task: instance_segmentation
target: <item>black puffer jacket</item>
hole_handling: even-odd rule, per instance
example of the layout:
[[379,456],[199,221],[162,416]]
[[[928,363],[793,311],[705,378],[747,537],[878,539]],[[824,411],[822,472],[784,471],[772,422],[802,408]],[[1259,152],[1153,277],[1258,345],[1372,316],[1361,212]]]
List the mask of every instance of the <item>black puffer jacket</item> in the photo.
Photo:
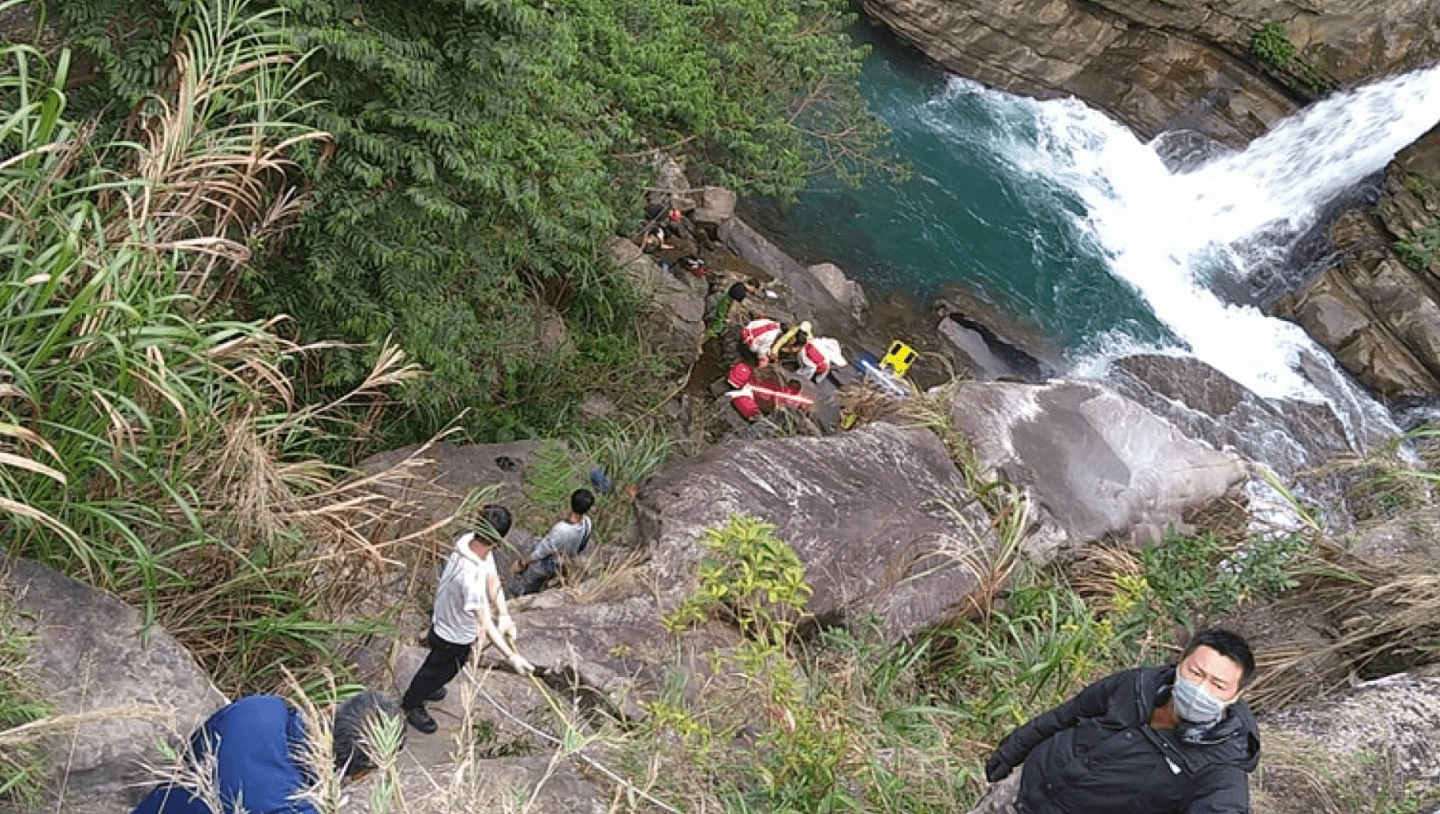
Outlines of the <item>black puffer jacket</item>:
[[1147,724],[1158,699],[1164,698],[1175,678],[1174,666],[1125,670],[1096,682],[1065,703],[1025,724],[1002,740],[995,758],[1009,769],[1024,763],[1018,802],[1024,814],[1245,814],[1249,811],[1248,774],[1258,764],[1259,740],[1256,722],[1243,701],[1231,705],[1225,718],[1195,743],[1184,743],[1175,730],[1154,730]]

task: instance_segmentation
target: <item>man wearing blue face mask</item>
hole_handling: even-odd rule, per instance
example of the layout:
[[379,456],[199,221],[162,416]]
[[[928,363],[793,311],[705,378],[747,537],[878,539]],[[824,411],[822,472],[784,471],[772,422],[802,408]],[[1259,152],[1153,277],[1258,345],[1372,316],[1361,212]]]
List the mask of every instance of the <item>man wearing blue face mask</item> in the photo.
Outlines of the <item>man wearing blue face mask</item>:
[[1194,636],[1176,665],[1127,669],[1094,683],[1063,704],[1016,729],[1002,741],[985,768],[992,787],[972,814],[1246,814],[1249,810],[1248,775],[1258,764],[1259,740],[1256,722],[1239,695],[1254,676],[1255,660],[1245,639],[1229,630],[1210,629]]

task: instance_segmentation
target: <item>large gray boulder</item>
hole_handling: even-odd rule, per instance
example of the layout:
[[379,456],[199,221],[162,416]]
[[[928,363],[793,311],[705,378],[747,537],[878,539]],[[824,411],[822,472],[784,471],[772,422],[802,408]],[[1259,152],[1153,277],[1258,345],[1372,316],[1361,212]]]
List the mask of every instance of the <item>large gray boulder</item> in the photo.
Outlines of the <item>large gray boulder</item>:
[[1140,405],[1092,381],[1056,380],[1042,385],[965,382],[956,387],[950,406],[950,417],[973,445],[979,461],[1003,480],[1023,487],[1040,510],[1041,529],[1025,543],[1028,555],[1045,561],[1064,549],[1111,537],[1132,538],[1141,543],[1158,541],[1168,527],[1182,527],[1184,511],[1224,496],[1246,479],[1246,466],[1240,458],[1190,438]]
[[678,601],[693,590],[705,530],[723,526],[732,515],[750,514],[776,526],[776,536],[792,545],[805,565],[807,579],[814,591],[808,608],[820,623],[840,623],[875,615],[888,638],[902,638],[964,611],[966,597],[977,581],[961,562],[997,547],[988,519],[972,499],[960,474],[936,437],[927,431],[877,423],[839,436],[725,443],[696,457],[666,465],[638,496],[642,537],[649,542],[656,582]]
[[691,218],[701,229],[714,231],[722,224],[733,218],[738,197],[734,191],[724,187],[708,186],[702,189],[696,209],[691,213]]
[[834,299],[842,305],[849,304],[851,316],[858,321],[862,320],[869,307],[869,303],[862,286],[847,277],[841,268],[833,263],[826,262],[808,266],[808,271],[821,283]]
[[368,476],[375,476],[367,485],[395,508],[388,518],[392,524],[376,532],[389,539],[438,529],[450,519],[462,500],[473,490],[483,487],[494,487],[492,501],[512,507],[526,498],[525,477],[541,460],[546,448],[545,441],[523,441],[495,444],[460,444],[441,441],[405,446],[374,455],[361,462],[359,469]]
[[161,760],[156,745],[181,737],[226,701],[191,656],[166,630],[147,624],[139,613],[114,597],[25,559],[0,562],[0,578],[5,592],[16,597],[20,619],[29,627],[21,632],[34,638],[30,646],[32,675],[42,702],[52,707],[44,742],[53,786],[42,810],[57,811],[112,811],[131,807],[154,781],[144,765]]
[[1361,397],[1341,371],[1325,362],[1318,348],[1302,360],[1304,375],[1317,392],[1329,396],[1324,400],[1261,397],[1203,361],[1193,357],[1156,354],[1138,354],[1114,361],[1104,383],[1179,428],[1184,434],[1266,466],[1283,476],[1320,465],[1336,457],[1362,454],[1392,440],[1397,431],[1384,410],[1368,398]]
[[618,717],[635,720],[645,717],[644,704],[659,700],[669,680],[680,678],[680,686],[691,696],[713,678],[714,670],[709,655],[730,649],[738,642],[739,632],[721,625],[702,625],[684,632],[684,648],[678,646],[680,639],[665,626],[661,605],[643,583],[651,582],[650,569],[631,575],[632,596],[576,605],[585,591],[549,591],[512,603],[522,634],[520,645],[525,656],[539,667],[542,678],[562,693],[582,686],[590,702],[599,704]]

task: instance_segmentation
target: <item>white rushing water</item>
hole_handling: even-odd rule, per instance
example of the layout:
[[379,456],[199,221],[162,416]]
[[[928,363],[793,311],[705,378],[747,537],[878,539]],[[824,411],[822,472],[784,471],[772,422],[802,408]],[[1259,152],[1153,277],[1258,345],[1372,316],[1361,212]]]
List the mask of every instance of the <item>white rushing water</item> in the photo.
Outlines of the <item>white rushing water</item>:
[[[1217,273],[1242,277],[1279,254],[1255,250],[1255,244],[1283,242],[1310,224],[1322,204],[1383,167],[1400,150],[1440,121],[1440,70],[1439,66],[1324,99],[1284,122],[1242,151],[1221,156],[1180,175],[1167,169],[1154,149],[1102,114],[1070,99],[1038,104],[1039,142],[1030,149],[1011,143],[1008,159],[1016,171],[1068,189],[1085,203],[1080,226],[1089,233],[1113,275],[1126,281],[1190,352],[1262,397],[1334,402],[1335,391],[1319,392],[1301,361],[1330,357],[1293,324],[1268,317],[1254,308],[1225,303],[1208,288]],[[1100,339],[1077,373],[1094,373],[1116,354],[1143,350],[1121,336]],[[1235,247],[1250,243],[1243,256]]]

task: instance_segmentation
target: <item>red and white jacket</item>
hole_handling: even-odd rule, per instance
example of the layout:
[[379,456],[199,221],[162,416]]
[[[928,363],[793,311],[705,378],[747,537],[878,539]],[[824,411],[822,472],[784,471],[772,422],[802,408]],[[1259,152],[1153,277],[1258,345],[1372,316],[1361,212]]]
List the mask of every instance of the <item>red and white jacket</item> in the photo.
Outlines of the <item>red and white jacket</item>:
[[774,320],[766,318],[761,318],[752,321],[744,326],[741,331],[741,340],[751,352],[761,357],[767,356],[771,347],[782,331],[780,324]]
[[798,360],[798,372],[802,375],[817,381],[828,374],[830,367],[830,360],[819,346],[814,341],[809,341],[802,347]]
[[742,416],[748,420],[753,420],[761,416],[761,409],[753,390],[748,384],[739,389],[726,393],[732,400],[732,404]]

